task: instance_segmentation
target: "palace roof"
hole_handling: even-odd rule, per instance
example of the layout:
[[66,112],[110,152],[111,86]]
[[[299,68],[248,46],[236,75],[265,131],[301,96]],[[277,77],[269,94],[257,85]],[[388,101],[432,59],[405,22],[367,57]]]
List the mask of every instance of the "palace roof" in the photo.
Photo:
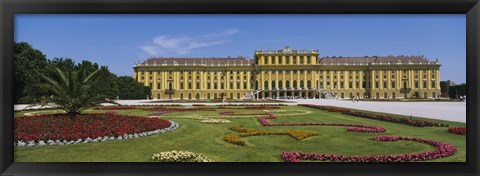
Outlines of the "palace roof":
[[240,57],[236,57],[238,58],[152,58],[147,60],[142,63],[142,65],[148,64],[149,65],[160,65],[164,64],[169,65],[176,65],[174,64],[183,65],[204,65],[208,66],[213,65],[211,66],[224,65],[250,65],[255,62],[251,59]]
[[417,64],[424,63],[422,64],[432,63],[432,61],[427,60],[425,57],[421,56],[376,56],[354,57],[343,57],[339,56],[341,57],[323,57],[319,59],[319,64],[324,65],[328,65],[333,64],[333,65],[346,63],[347,64],[369,64],[373,63],[377,64],[385,64],[390,63],[394,64],[398,63],[405,64],[411,63],[413,64]]

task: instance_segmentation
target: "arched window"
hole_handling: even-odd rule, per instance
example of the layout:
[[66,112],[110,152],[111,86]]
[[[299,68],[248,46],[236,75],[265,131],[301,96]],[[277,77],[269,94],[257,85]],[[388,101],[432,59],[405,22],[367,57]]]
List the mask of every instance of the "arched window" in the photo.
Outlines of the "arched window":
[[311,88],[311,81],[309,79],[307,82],[307,88]]
[[295,79],[293,82],[293,88],[297,88],[297,81]]
[[275,81],[272,81],[271,87],[273,88],[271,89],[275,89]]
[[280,89],[284,88],[283,87],[283,86],[281,79],[278,83],[279,90]]
[[268,89],[268,81],[265,81],[264,84],[264,89]]
[[302,79],[300,82],[300,88],[304,88],[304,81]]
[[286,86],[284,87],[288,88],[286,89],[291,88],[290,85],[290,81],[288,79],[286,82]]

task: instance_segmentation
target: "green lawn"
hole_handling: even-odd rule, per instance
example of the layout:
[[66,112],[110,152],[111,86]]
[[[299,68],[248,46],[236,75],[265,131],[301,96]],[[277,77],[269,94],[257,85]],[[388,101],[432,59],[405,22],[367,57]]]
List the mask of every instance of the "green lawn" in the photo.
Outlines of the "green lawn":
[[[371,140],[372,137],[386,135],[416,137],[434,140],[454,145],[458,150],[455,155],[445,158],[429,160],[435,162],[466,162],[466,136],[452,134],[447,132],[447,127],[429,127],[421,128],[374,120],[367,119],[298,106],[281,106],[282,112],[272,112],[280,117],[276,119],[269,119],[270,123],[317,122],[363,124],[383,127],[387,129],[387,133],[354,133],[346,131],[347,127],[309,126],[263,127],[255,117],[241,118],[217,114],[224,111],[233,111],[237,114],[256,113],[263,113],[263,110],[239,109],[217,109],[213,111],[178,112],[161,115],[164,119],[172,120],[180,124],[179,128],[171,132],[141,138],[97,143],[80,144],[64,146],[48,146],[28,148],[15,148],[15,162],[144,162],[151,161],[152,154],[160,152],[175,150],[185,150],[202,154],[213,161],[228,162],[279,162],[283,161],[280,156],[281,152],[291,151],[351,155],[370,155],[412,153],[434,150],[433,146],[410,141],[386,142],[378,142]],[[285,131],[290,129],[317,132],[320,134],[300,141],[284,135],[258,136],[241,138],[247,143],[244,147],[223,141],[224,135],[236,133],[228,128],[235,125],[241,125],[246,128]],[[193,115],[204,117],[227,119],[232,122],[228,124],[206,124],[196,120],[182,118]],[[148,116],[150,112],[138,109],[134,110],[118,110],[117,113],[142,116]],[[465,126],[464,123],[437,121],[454,126]],[[58,110],[45,110],[40,113],[58,113]],[[108,112],[109,110],[98,111],[93,109],[87,112]],[[17,112],[15,116],[21,116],[24,112]],[[211,108],[215,106],[196,107],[199,108]],[[303,113],[303,115],[290,115],[288,114]],[[25,113],[31,113],[36,111],[29,111]]]

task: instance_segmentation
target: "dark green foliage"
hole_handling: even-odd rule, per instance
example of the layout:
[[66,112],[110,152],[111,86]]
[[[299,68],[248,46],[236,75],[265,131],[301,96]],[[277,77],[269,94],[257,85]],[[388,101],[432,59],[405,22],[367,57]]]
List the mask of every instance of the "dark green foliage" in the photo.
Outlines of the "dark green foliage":
[[450,86],[451,85],[448,85],[447,81],[441,81],[440,84],[442,94],[444,92],[448,94],[449,94]]
[[145,86],[144,85],[140,83],[135,81],[132,77],[128,76],[121,76],[116,78],[117,96],[118,94],[119,99],[145,99],[147,95],[150,95],[150,88]]
[[39,97],[41,93],[35,87],[35,85],[39,84],[41,80],[40,73],[42,73],[47,64],[47,60],[45,55],[40,51],[32,48],[32,46],[25,42],[15,42],[14,47],[14,56],[15,84],[14,91],[15,89],[15,103],[25,103],[33,101],[39,101],[39,99],[26,100],[22,100],[21,98],[28,95]]
[[106,95],[109,90],[105,88],[99,89],[97,86],[101,79],[98,79],[100,70],[89,71],[85,68],[62,70],[56,67],[56,77],[50,77],[50,75],[54,73],[46,74],[42,74],[42,77],[46,83],[39,84],[38,89],[45,93],[47,102],[51,102],[59,106],[70,115],[73,116],[79,114],[82,109],[96,106],[105,100]]
[[449,94],[450,98],[452,98],[457,99],[461,97],[459,96],[465,96],[466,94],[467,89],[467,85],[464,83],[463,84],[452,86],[450,86],[449,90]]

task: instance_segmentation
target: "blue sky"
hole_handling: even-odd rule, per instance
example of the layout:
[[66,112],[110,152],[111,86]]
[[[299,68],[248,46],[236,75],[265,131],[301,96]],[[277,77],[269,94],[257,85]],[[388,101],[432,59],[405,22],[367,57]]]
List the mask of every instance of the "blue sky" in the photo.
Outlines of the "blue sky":
[[423,55],[432,60],[438,59],[441,63],[441,80],[453,80],[459,83],[466,82],[466,15],[30,15],[24,14],[15,16],[15,40],[27,42],[44,53],[50,59],[56,57],[69,57],[79,62],[86,59],[109,67],[112,72],[120,76],[133,74],[133,64],[152,57],[234,57],[238,56],[253,57],[254,50],[267,49],[279,49],[286,45],[294,49],[320,49],[320,56],[350,56]]

